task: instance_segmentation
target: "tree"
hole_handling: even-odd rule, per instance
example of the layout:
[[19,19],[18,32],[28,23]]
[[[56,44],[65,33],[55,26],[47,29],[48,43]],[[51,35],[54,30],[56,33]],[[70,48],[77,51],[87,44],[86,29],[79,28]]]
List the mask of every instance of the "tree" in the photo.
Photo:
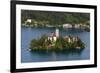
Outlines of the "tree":
[[39,26],[40,22],[45,25],[48,24],[45,22],[48,22],[50,26],[51,25],[58,26],[58,25],[62,25],[66,23],[69,23],[75,25],[73,24],[85,23],[90,20],[90,14],[88,13],[84,13],[70,12],[60,12],[46,11],[40,11],[26,10],[21,10],[21,23],[23,23],[28,19],[32,19],[37,22],[38,22],[38,24]]

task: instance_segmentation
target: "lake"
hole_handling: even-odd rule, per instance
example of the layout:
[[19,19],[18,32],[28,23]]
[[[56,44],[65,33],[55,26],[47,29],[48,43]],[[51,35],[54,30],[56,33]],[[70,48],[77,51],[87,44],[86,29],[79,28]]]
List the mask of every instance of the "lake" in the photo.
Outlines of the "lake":
[[31,40],[33,39],[37,39],[41,37],[41,36],[45,34],[48,35],[52,32],[56,31],[55,30],[55,28],[33,28],[25,27],[21,27],[21,61],[22,63],[39,62],[55,61],[62,61],[77,60],[85,60],[90,59],[90,32],[88,32],[78,29],[67,29],[59,28],[60,35],[64,36],[66,35],[70,35],[77,36],[84,42],[86,46],[81,52],[79,51],[80,52],[75,51],[67,52],[61,53],[63,52],[59,53],[61,52],[57,53],[53,52],[36,52],[32,51],[32,52],[28,50],[30,45],[29,45]]

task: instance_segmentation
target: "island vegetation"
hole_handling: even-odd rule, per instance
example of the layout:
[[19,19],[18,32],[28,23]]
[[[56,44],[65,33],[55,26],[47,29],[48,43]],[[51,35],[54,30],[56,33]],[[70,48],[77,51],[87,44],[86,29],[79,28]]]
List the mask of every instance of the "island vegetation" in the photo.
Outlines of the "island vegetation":
[[54,39],[49,39],[51,38],[45,35],[44,35],[39,39],[33,39],[30,44],[30,50],[33,51],[53,51],[57,52],[61,51],[59,52],[66,50],[73,50],[78,49],[76,50],[81,50],[85,48],[85,44],[78,38],[80,37],[75,36],[77,37],[73,36],[69,36],[61,37],[61,36],[56,39],[56,37],[51,37]]

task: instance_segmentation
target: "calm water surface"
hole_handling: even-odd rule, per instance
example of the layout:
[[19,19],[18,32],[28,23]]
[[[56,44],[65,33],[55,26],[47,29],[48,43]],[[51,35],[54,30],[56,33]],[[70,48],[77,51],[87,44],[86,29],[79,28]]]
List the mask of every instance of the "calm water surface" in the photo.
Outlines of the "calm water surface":
[[23,63],[27,62],[25,63],[30,62],[38,62],[53,61],[62,61],[67,60],[65,61],[70,60],[85,60],[90,58],[90,32],[82,31],[83,30],[70,29],[68,30],[67,28],[67,30],[60,28],[59,27],[60,35],[64,36],[67,35],[72,35],[80,37],[80,38],[86,45],[85,49],[84,49],[80,52],[76,52],[70,51],[72,52],[59,53],[51,52],[53,53],[47,52],[32,52],[28,51],[30,42],[32,39],[37,39],[41,37],[41,36],[45,34],[49,35],[50,33],[55,31],[55,28],[30,28],[22,27],[21,30],[21,62]]

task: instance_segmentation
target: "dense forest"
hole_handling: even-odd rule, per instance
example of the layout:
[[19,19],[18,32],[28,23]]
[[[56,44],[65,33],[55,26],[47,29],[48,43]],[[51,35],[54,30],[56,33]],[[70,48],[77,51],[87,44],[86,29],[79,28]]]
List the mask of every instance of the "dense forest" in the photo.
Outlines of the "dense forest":
[[47,11],[40,11],[26,10],[21,10],[21,22],[22,24],[25,23],[26,20],[28,19],[32,19],[32,24],[36,23],[39,24],[43,24],[56,25],[60,25],[68,23],[71,24],[80,24],[80,23],[84,24],[85,23],[86,24],[90,19],[90,14],[88,13],[83,13],[69,12],[61,12]]

